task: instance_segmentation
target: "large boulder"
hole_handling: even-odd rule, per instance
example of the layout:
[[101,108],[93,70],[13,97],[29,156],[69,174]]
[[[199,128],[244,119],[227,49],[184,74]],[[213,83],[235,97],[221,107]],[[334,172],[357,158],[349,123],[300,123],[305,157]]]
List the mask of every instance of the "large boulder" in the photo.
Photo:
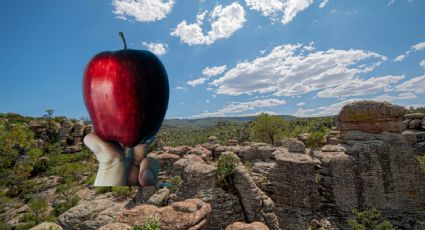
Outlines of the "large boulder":
[[243,222],[236,222],[226,227],[226,230],[269,230],[269,228],[264,224],[260,222],[245,223]]
[[402,121],[407,110],[403,107],[386,102],[380,102],[364,100],[365,101],[359,101],[348,104],[343,107],[338,116],[338,122],[337,124],[340,131],[344,131],[357,130],[370,133],[393,132],[401,132],[404,128]]
[[54,230],[62,230],[63,228],[57,224],[56,223],[48,222],[45,222],[41,223],[29,229],[32,230],[47,230],[45,229]]
[[211,212],[211,208],[210,204],[206,203],[199,199],[189,199],[180,202],[176,202],[168,206],[160,208],[152,205],[145,205],[145,204],[137,206],[129,210],[125,210],[118,214],[115,220],[115,222],[127,224],[133,226],[142,224],[151,219],[155,219],[159,221],[163,230],[180,230],[191,229],[195,230],[200,229],[206,224],[208,216]]
[[114,200],[111,194],[105,194],[97,197],[93,200],[86,200],[80,201],[80,203],[59,216],[57,220],[60,225],[65,229],[97,229],[102,226],[112,222],[115,217],[124,207],[126,202],[124,201],[118,202]]
[[122,223],[112,223],[105,225],[99,228],[98,230],[129,230],[133,229],[130,225]]

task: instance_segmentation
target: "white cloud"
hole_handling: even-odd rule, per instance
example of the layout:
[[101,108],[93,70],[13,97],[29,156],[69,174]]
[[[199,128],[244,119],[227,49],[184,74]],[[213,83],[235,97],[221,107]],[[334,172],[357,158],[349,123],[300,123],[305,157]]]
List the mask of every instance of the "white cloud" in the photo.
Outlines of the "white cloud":
[[204,77],[203,77],[193,80],[187,82],[187,84],[193,87],[195,87],[195,86],[203,84],[207,79]]
[[349,80],[356,79],[359,74],[363,74],[372,70],[386,60],[386,57],[373,52],[360,50],[334,50],[306,52],[302,44],[293,45],[289,44],[275,47],[269,54],[250,61],[239,62],[235,67],[230,69],[221,77],[213,81],[211,84],[217,87],[217,94],[236,95],[258,93],[273,93],[277,96],[296,96],[314,91],[338,86]]
[[167,51],[168,44],[159,43],[155,43],[151,42],[152,43],[143,42],[143,45],[150,51],[155,54],[159,56],[164,55]]
[[419,43],[418,43],[410,48],[413,50],[416,51],[421,51],[425,49],[425,42],[421,42]]
[[194,45],[204,44],[209,45],[213,43],[218,40],[228,38],[233,35],[233,33],[242,28],[243,25],[246,20],[245,17],[245,13],[243,8],[238,2],[234,2],[229,5],[224,7],[221,5],[216,6],[213,10],[209,15],[209,19],[211,22],[211,29],[208,33],[204,34],[201,27],[207,13],[205,11],[197,15],[197,21],[192,24],[188,24],[185,20],[180,23],[171,33],[172,36],[180,37],[181,42],[188,44],[189,46]]
[[397,99],[401,99],[405,100],[417,98],[416,94],[415,94],[411,92],[408,92],[404,93],[400,93],[397,98]]
[[315,110],[313,109],[307,109],[299,108],[295,114],[294,115],[294,116],[301,117],[306,117],[311,116],[312,112],[313,114]]
[[282,21],[285,25],[292,21],[295,16],[301,11],[305,10],[308,7],[313,3],[313,0],[286,0],[286,1],[284,4],[284,14],[282,20]]
[[[189,81],[186,83],[194,87],[198,85],[204,84],[209,78],[222,74],[226,69],[228,67],[225,65],[222,66],[206,67],[202,70],[202,74],[203,76],[197,79]],[[212,89],[212,87],[210,90],[206,89],[209,91],[213,90]]]
[[418,93],[425,93],[425,75],[417,77],[416,77],[406,81],[396,87],[396,91],[408,91]]
[[299,103],[298,102],[297,106],[301,107],[307,104],[303,102]]
[[211,112],[205,111],[205,112],[201,114],[195,115],[192,117],[204,117],[227,116],[230,114],[235,114],[251,110],[254,110],[260,108],[273,107],[286,104],[286,100],[272,99],[263,99],[259,100],[244,102],[233,102],[229,104],[223,108],[215,112]]
[[404,60],[406,56],[406,54],[402,54],[398,56],[392,61],[400,62]]
[[317,93],[317,97],[338,97],[359,96],[373,94],[377,93],[381,91],[387,91],[391,90],[390,84],[396,83],[401,80],[404,79],[404,75],[396,76],[389,75],[389,76],[378,77],[374,77],[364,80],[359,78],[348,80],[342,83],[337,86],[332,88],[328,88]]
[[393,60],[396,61],[400,62],[404,60],[406,56],[407,57],[412,51],[421,51],[425,49],[425,42],[422,42],[418,43],[410,47],[410,50],[406,51],[405,53],[398,56]]
[[[264,16],[271,17],[272,21],[276,21],[277,16],[283,12],[283,15],[281,20],[283,24],[287,24],[293,20],[298,13],[304,10],[310,6],[313,2],[313,0],[254,0],[245,0],[246,4],[251,10],[255,10],[260,12]],[[322,3],[326,4],[328,0],[324,0],[321,4],[322,6]]]
[[275,16],[274,14],[279,11],[282,11],[284,6],[283,2],[280,0],[245,0],[246,3],[248,7],[252,10],[260,11],[264,16],[271,16],[271,15]]
[[176,90],[182,90],[186,89],[186,87],[178,86],[177,85]]
[[388,7],[395,3],[395,0],[390,0],[387,4]]
[[418,64],[421,66],[421,67],[425,69],[425,59],[423,60]]
[[227,68],[227,67],[228,66],[225,65],[221,66],[207,67],[202,70],[202,74],[208,78],[215,76],[216,76],[223,73]]
[[160,20],[166,17],[170,13],[172,9],[174,4],[174,0],[113,0],[112,4],[114,8],[114,12],[119,18],[124,19],[128,19],[128,17],[134,17],[136,21],[144,22],[148,22]]
[[269,115],[277,115],[279,114],[273,111],[260,111],[258,112],[254,113],[242,114],[237,116],[243,117],[246,116],[244,117],[249,116],[255,116],[259,115],[263,113],[265,113]]
[[325,116],[329,116],[338,114],[343,106],[354,101],[363,100],[359,98],[352,98],[354,99],[349,99],[335,103],[330,105],[318,107],[317,109],[305,109],[299,108],[298,111],[293,115],[297,116],[306,117]]
[[320,4],[319,6],[320,8],[324,8],[329,1],[330,0],[323,0]]

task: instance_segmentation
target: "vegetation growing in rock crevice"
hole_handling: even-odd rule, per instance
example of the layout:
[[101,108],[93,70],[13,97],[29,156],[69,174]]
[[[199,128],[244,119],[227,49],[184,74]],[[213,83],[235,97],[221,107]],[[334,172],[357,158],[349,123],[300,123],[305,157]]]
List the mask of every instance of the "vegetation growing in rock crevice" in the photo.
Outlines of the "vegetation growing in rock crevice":
[[217,166],[218,182],[221,187],[226,190],[229,190],[233,184],[233,177],[234,171],[236,167],[239,163],[240,162],[239,158],[238,158],[232,154],[221,154],[217,161]]
[[355,210],[353,211],[354,217],[348,220],[349,227],[353,230],[393,230],[395,229],[393,225],[387,220],[381,216],[381,214],[378,210],[374,209],[370,210],[362,211]]
[[132,229],[135,230],[161,230],[161,225],[160,221],[154,218],[149,218],[141,225],[137,225]]

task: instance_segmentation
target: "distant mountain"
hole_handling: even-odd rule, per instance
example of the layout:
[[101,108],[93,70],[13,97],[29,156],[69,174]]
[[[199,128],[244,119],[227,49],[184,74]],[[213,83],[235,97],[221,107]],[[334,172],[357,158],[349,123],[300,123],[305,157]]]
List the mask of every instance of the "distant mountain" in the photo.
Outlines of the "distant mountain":
[[[190,127],[197,127],[206,128],[211,127],[215,125],[219,122],[221,121],[238,122],[242,122],[240,123],[252,121],[255,119],[255,116],[244,116],[242,117],[210,117],[206,118],[190,119],[165,119],[163,123],[163,125],[165,125],[177,127],[181,128]],[[298,117],[287,115],[278,115],[280,116],[284,119],[289,121],[294,119]]]

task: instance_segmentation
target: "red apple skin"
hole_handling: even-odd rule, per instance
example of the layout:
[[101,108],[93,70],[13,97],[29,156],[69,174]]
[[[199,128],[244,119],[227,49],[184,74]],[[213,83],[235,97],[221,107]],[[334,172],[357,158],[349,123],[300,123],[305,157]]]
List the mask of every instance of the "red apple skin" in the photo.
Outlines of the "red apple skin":
[[102,139],[106,141],[118,142],[128,147],[132,147],[138,144],[147,141],[155,135],[161,126],[168,106],[169,94],[169,86],[167,74],[164,67],[159,59],[155,55],[148,51],[126,49],[113,52],[102,52],[93,57],[86,68],[83,79],[83,93],[84,101],[89,113],[96,134]]

